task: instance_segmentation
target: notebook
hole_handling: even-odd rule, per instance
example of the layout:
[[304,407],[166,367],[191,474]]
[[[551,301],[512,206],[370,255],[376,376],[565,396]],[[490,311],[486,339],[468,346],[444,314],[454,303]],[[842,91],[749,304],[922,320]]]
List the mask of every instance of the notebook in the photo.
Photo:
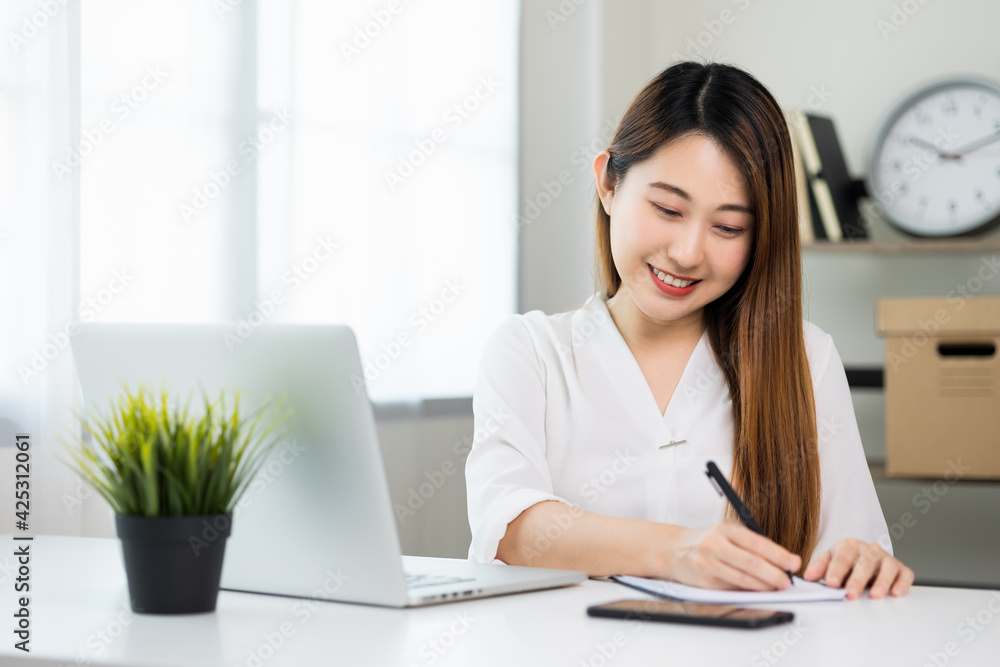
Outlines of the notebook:
[[807,581],[797,576],[793,577],[794,585],[779,591],[745,591],[701,588],[670,581],[623,575],[610,577],[616,582],[661,597],[693,602],[728,604],[747,604],[784,602],[788,603],[837,600],[843,600],[846,596],[846,589],[829,587],[824,584]]

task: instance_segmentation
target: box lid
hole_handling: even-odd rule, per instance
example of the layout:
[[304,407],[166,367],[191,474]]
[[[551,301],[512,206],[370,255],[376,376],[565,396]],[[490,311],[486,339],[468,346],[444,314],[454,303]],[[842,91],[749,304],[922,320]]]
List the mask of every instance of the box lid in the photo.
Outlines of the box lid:
[[881,298],[877,300],[876,313],[876,330],[884,336],[905,335],[920,330],[932,335],[936,333],[994,335],[1000,336],[1000,297],[985,296],[981,297],[969,297],[951,296],[930,298]]

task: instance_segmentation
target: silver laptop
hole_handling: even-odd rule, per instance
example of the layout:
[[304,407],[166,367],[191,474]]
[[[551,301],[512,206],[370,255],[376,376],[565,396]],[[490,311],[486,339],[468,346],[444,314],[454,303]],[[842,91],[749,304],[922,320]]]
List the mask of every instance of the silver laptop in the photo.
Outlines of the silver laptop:
[[82,324],[72,346],[83,392],[84,412],[106,412],[110,396],[120,391],[125,382],[133,391],[141,382],[157,392],[165,383],[182,402],[190,395],[192,409],[196,408],[204,390],[210,398],[239,388],[241,410],[253,411],[269,397],[288,396],[293,413],[290,435],[276,448],[237,505],[225,555],[222,582],[223,589],[399,607],[412,606],[564,586],[587,579],[583,572],[475,563],[467,560],[402,556],[371,405],[366,393],[356,339],[350,327],[339,325],[263,325],[242,339],[232,325],[147,324]]

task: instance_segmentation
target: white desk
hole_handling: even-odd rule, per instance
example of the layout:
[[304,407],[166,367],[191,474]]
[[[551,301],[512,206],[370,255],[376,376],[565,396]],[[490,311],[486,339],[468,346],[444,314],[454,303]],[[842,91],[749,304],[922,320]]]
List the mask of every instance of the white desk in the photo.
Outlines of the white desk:
[[[0,665],[196,665],[262,667],[325,665],[522,665],[611,667],[652,664],[689,665],[936,665],[967,665],[1000,665],[1000,592],[915,586],[904,598],[764,606],[795,611],[796,624],[756,630],[724,629],[591,618],[584,613],[587,605],[643,595],[610,582],[591,580],[570,588],[401,610],[222,591],[216,613],[178,617],[135,615],[130,611],[117,539],[38,536],[31,544],[31,652],[29,656],[12,648],[13,570],[1,578],[3,626]],[[14,540],[0,535],[0,563],[10,569]]]

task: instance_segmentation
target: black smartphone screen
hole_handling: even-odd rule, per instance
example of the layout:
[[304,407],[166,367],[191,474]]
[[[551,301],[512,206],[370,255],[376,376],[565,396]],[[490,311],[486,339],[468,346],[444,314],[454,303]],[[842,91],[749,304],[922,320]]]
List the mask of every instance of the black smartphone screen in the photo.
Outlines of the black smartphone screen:
[[795,616],[790,612],[740,607],[728,605],[692,603],[666,600],[627,599],[610,603],[588,607],[587,612],[589,616],[618,618],[642,621],[652,621],[747,628],[755,628],[791,622]]

